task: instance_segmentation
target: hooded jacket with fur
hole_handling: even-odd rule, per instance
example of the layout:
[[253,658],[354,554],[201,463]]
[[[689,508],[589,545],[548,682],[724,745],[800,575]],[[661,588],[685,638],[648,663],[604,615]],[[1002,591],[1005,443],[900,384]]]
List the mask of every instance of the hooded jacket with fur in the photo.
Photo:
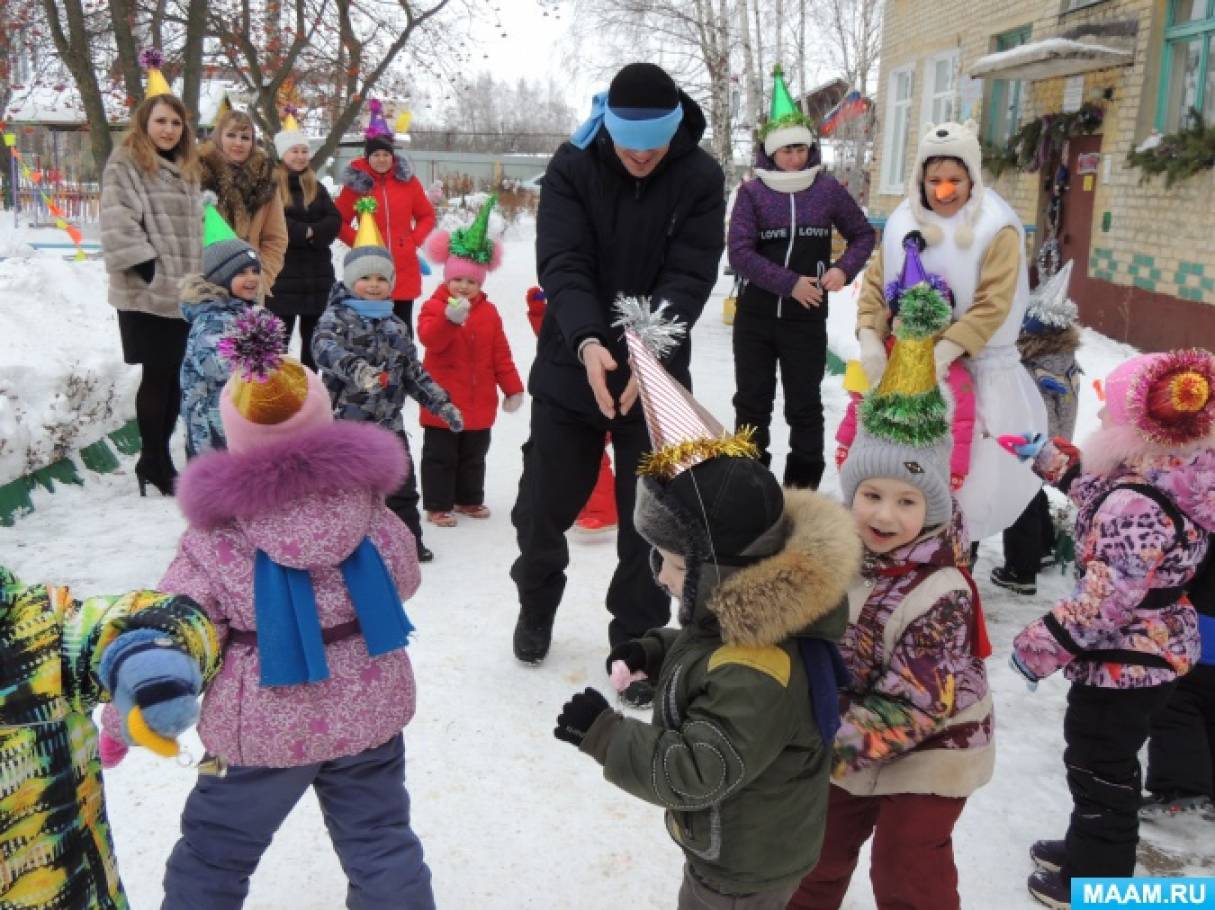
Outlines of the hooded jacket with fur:
[[262,150],[254,148],[248,159],[240,166],[229,165],[213,142],[207,141],[198,148],[202,189],[214,191],[217,198],[216,208],[239,237],[250,244],[258,253],[261,265],[260,298],[265,299],[282,269],[288,244],[288,236],[283,205],[278,193],[273,163]]
[[218,355],[219,340],[241,314],[251,306],[249,302],[232,296],[229,292],[197,275],[187,276],[182,285],[181,312],[190,326],[180,373],[181,413],[186,429],[186,452],[191,457],[206,451],[226,448],[226,441],[220,417],[220,394],[231,373],[230,366]]
[[748,893],[797,882],[817,862],[824,829],[831,750],[819,735],[797,639],[801,636],[838,640],[846,620],[842,596],[860,563],[860,547],[850,518],[840,505],[809,491],[786,491],[783,549],[744,568],[704,565],[701,570],[690,618],[681,630],[657,629],[642,639],[651,666],[660,665],[651,724],[605,710],[590,728],[581,748],[604,765],[605,778],[631,794],[666,809],[667,828],[700,879],[721,893]]
[[[1081,471],[1066,490],[1078,509],[1075,530],[1078,579],[1072,593],[1019,634],[1013,644],[1018,658],[1040,679],[1062,668],[1071,682],[1116,689],[1143,688],[1167,683],[1188,673],[1201,654],[1197,612],[1188,600],[1179,594],[1154,603],[1161,589],[1180,589],[1192,579],[1208,553],[1215,528],[1215,452],[1210,441],[1171,451],[1145,446],[1135,429],[1119,426],[1100,429],[1086,442]],[[1049,482],[1059,484],[1069,473],[1069,461],[1052,442],[1038,454],[1034,468]],[[1180,529],[1157,500],[1133,489],[1113,489],[1130,484],[1149,485],[1174,504],[1183,518]]]

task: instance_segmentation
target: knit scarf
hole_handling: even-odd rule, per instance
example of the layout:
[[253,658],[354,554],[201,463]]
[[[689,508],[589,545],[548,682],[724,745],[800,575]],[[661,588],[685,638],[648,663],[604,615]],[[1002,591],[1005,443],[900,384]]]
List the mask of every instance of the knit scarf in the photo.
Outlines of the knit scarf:
[[[319,682],[330,677],[311,575],[307,570],[286,567],[274,561],[261,549],[256,552],[254,571],[254,600],[261,686],[282,686]],[[368,537],[339,565],[370,656],[376,656],[404,647],[414,627],[405,613],[397,590],[380,553]]]
[[368,300],[351,297],[344,301],[361,316],[365,318],[376,319],[386,318],[393,313],[393,300]]
[[770,170],[757,168],[755,172],[757,177],[769,188],[778,192],[792,194],[809,188],[814,182],[820,169],[819,165],[797,171],[790,171]]
[[851,679],[838,648],[834,642],[816,638],[804,637],[798,639],[799,651],[806,672],[815,721],[823,744],[830,744],[841,724],[839,704],[839,690],[846,687]]

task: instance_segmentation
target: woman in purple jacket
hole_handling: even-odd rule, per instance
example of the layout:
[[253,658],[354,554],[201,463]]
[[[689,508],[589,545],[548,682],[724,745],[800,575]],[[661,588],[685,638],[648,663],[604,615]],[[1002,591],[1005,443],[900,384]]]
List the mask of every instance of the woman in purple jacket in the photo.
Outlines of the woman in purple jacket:
[[[791,102],[778,69],[771,116],[764,129],[762,151],[757,150],[756,178],[739,187],[730,222],[728,241],[729,263],[744,281],[733,328],[736,427],[753,426],[764,465],[770,464],[769,429],[776,388],[776,367],[780,364],[785,402],[785,417],[790,429],[790,451],[784,470],[785,486],[817,488],[825,467],[823,417],[820,387],[826,363],[828,293],[843,289],[865,265],[875,243],[875,233],[856,202],[835,179],[821,171],[821,158],[808,120]],[[839,261],[831,263],[833,227],[848,241]]]

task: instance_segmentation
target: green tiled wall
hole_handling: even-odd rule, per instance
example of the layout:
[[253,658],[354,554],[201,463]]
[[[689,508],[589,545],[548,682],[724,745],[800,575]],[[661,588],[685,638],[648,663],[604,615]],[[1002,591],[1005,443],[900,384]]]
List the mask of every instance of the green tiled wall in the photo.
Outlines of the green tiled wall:
[[[1130,255],[1129,261],[1107,248],[1093,247],[1090,254],[1089,273],[1091,277],[1122,284],[1130,284],[1148,291],[1169,294],[1191,301],[1215,303],[1215,276],[1207,277],[1205,263],[1181,261],[1176,271],[1166,274],[1158,268],[1154,256],[1136,253]],[[1122,276],[1120,281],[1116,276]]]

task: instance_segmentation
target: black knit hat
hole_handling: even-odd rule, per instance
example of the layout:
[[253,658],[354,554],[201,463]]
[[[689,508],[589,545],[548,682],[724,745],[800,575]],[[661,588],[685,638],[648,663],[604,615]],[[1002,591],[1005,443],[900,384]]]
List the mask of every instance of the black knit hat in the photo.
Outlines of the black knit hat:
[[393,137],[390,135],[376,135],[365,139],[364,148],[364,157],[369,158],[375,151],[386,151],[390,153],[394,153],[394,148]]
[[613,79],[609,87],[608,104],[615,109],[655,109],[669,111],[680,103],[678,88],[670,76],[659,66],[649,63],[631,63],[622,68]]

